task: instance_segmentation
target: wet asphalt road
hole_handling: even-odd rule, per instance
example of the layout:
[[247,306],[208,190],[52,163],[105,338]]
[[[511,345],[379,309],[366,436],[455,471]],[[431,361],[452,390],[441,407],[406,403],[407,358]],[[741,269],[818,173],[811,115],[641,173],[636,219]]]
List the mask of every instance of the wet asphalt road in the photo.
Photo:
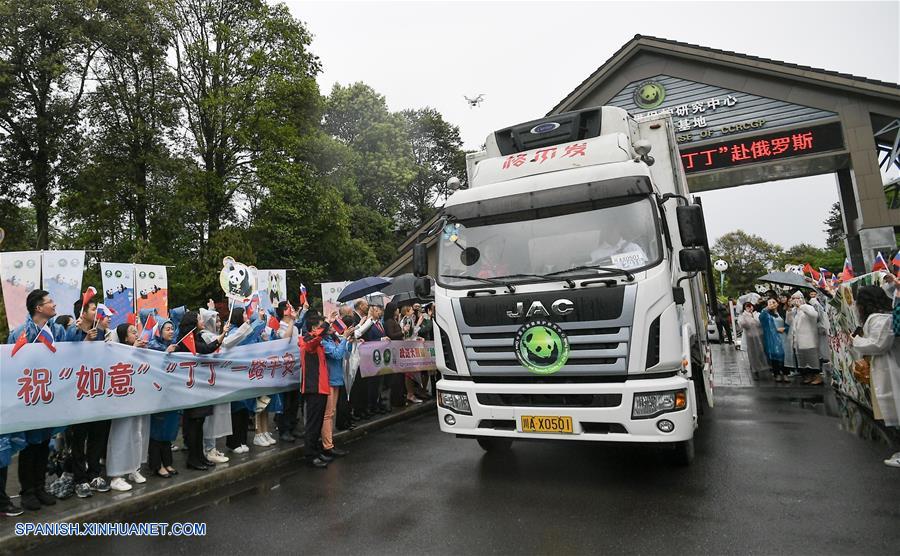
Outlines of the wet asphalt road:
[[698,435],[696,461],[688,468],[672,467],[653,449],[607,444],[521,442],[505,455],[485,455],[473,440],[462,440],[440,433],[434,414],[393,426],[349,445],[352,454],[324,471],[297,466],[268,481],[239,485],[201,500],[136,517],[134,521],[197,521],[209,524],[206,538],[119,538],[76,541],[40,550],[45,553],[136,554],[299,554],[477,554],[724,553],[791,554],[896,554],[900,543],[900,470],[883,466],[882,459],[898,449],[852,405],[817,387],[770,386],[718,389],[716,409],[706,415]]

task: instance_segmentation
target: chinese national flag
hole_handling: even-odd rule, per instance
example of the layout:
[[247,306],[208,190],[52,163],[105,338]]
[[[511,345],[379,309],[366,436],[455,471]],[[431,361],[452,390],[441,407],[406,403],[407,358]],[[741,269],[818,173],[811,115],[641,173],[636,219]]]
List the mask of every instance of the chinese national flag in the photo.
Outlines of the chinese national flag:
[[10,357],[14,356],[19,349],[28,342],[24,330],[16,341],[12,349]]
[[130,325],[135,325],[136,327],[137,320],[137,316],[133,313],[128,313],[127,318],[127,323]]
[[82,297],[82,315],[86,308],[89,301],[96,295],[97,291],[93,286],[89,286],[83,294]]
[[267,324],[268,328],[270,328],[275,331],[279,330],[280,326],[280,321],[274,316],[270,316],[270,317]]
[[183,338],[182,342],[188,349],[193,355],[196,355],[197,353],[194,335],[193,331]]
[[813,268],[809,263],[806,263],[803,269],[804,272],[810,274],[810,275],[813,279],[814,280],[818,281],[820,273]]

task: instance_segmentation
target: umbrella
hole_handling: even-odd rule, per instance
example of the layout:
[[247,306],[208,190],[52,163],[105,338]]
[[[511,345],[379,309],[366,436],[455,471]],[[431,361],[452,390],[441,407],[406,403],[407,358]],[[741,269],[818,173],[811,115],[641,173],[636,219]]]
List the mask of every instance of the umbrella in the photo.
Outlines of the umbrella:
[[756,279],[757,282],[763,282],[782,285],[799,288],[816,289],[814,284],[805,277],[794,272],[774,271]]
[[366,277],[351,283],[344,288],[336,300],[339,302],[344,302],[360,298],[372,293],[383,290],[383,288],[391,283],[391,279],[382,277]]
[[393,278],[392,283],[381,291],[386,295],[392,296],[391,301],[396,304],[407,302],[413,303],[423,301],[415,292],[415,287],[416,277],[410,273],[406,273]]

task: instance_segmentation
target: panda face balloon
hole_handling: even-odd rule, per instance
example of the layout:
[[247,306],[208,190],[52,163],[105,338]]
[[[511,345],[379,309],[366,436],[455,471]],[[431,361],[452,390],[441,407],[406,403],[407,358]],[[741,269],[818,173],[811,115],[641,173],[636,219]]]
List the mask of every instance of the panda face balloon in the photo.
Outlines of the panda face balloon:
[[257,287],[257,270],[255,266],[248,266],[238,262],[230,257],[223,258],[223,266],[219,277],[220,285],[228,298],[239,300],[248,300]]

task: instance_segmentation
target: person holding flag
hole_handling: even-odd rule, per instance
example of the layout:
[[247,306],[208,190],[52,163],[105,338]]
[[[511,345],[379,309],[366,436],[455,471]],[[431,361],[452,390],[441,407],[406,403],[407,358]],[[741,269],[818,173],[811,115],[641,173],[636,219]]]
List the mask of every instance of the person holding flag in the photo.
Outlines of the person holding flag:
[[[204,435],[204,452],[206,459],[215,463],[225,463],[229,461],[228,457],[216,448],[216,439],[232,435],[231,418],[231,402],[213,405],[213,413],[205,420],[203,429]],[[216,341],[222,323],[217,311],[200,308],[199,313],[201,328],[201,336],[208,344]],[[222,332],[227,332],[231,324],[227,322]],[[223,348],[228,338],[222,337]]]
[[873,262],[872,272],[882,271],[890,273],[891,272],[887,262],[879,250]]
[[[71,450],[72,455],[73,477],[75,494],[80,498],[92,497],[93,492],[108,492],[110,487],[102,475],[101,459],[106,455],[111,420],[107,419],[93,422],[72,424],[66,432],[66,440]],[[67,332],[68,341],[72,342],[104,340],[109,322],[109,318],[98,318],[98,305],[91,294],[97,292],[90,286],[80,300],[76,301],[73,307],[73,314],[79,317]],[[97,326],[91,327],[95,322]]]
[[[197,407],[184,410],[185,420],[183,433],[188,449],[187,467],[191,469],[205,471],[216,465],[206,458],[203,451],[203,425],[206,417],[212,414],[212,406]],[[204,341],[200,333],[198,312],[190,311],[183,316],[180,324],[178,338],[174,351],[207,354],[214,353],[220,346],[225,337],[227,330],[220,334],[211,342]]]
[[[223,341],[222,350],[225,351],[237,346],[254,344],[263,341],[261,337],[266,329],[265,313],[257,311],[257,319],[251,321],[247,312],[240,308],[232,308],[229,320],[230,327],[226,336]],[[250,415],[255,413],[256,407],[256,398],[230,402],[232,432],[226,439],[226,447],[236,454],[249,452],[250,448],[247,443],[247,437]]]
[[[178,410],[172,410],[151,415],[148,449],[148,461],[149,469],[161,478],[170,478],[178,474],[177,470],[173,467],[172,444],[177,438],[182,412]],[[168,319],[161,319],[156,325],[156,332],[148,344],[148,349],[170,353],[176,348],[173,344],[175,334],[174,324]]]
[[[297,424],[300,405],[300,393],[298,388],[277,395],[281,397],[282,412],[276,414],[275,421],[279,434],[279,440],[290,443],[296,442],[296,438],[292,432]],[[292,343],[297,343],[299,339],[299,330],[295,325],[297,318],[297,313],[289,301],[281,301],[275,309],[276,317],[278,321],[278,327],[274,334],[278,338],[291,338]],[[301,287],[301,302],[303,302],[303,292],[305,288]],[[301,317],[305,316],[306,310],[301,311]]]
[[[59,430],[50,428],[24,431],[27,444],[19,455],[18,468],[18,476],[21,489],[21,503],[23,508],[32,511],[38,511],[43,506],[55,505],[57,499],[45,490],[45,479],[50,450],[49,445],[50,439]],[[46,290],[37,289],[30,292],[26,299],[27,316],[25,322],[10,333],[7,343],[22,346],[35,342],[40,337],[50,336],[50,347],[54,341],[66,341],[66,331],[51,321],[56,315],[56,305]],[[0,512],[14,515],[21,510],[10,501],[5,493],[7,474],[7,466],[0,469]]]

